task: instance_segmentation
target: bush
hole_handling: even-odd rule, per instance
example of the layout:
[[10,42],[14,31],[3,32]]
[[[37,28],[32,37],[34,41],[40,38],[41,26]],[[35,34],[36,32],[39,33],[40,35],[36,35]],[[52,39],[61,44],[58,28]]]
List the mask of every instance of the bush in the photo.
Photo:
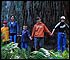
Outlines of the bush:
[[53,50],[47,50],[43,48],[40,48],[39,51],[36,51],[30,52],[30,50],[27,51],[26,49],[21,49],[18,47],[18,43],[16,43],[12,42],[8,44],[4,46],[5,45],[2,45],[1,50],[1,59],[69,59],[69,51],[66,50],[62,53],[58,51],[56,52]]
[[1,47],[1,59],[27,59],[26,50],[25,49],[21,49],[19,48],[17,43],[14,43],[12,42],[6,45]]

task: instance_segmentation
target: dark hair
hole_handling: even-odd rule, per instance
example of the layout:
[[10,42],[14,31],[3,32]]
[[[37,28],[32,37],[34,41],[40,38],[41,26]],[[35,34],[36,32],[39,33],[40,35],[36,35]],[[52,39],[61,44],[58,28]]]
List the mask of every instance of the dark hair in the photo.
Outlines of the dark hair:
[[13,16],[14,18],[14,15],[10,16],[12,17]]
[[42,18],[38,17],[35,19],[38,20]]
[[26,23],[22,26],[28,26]]

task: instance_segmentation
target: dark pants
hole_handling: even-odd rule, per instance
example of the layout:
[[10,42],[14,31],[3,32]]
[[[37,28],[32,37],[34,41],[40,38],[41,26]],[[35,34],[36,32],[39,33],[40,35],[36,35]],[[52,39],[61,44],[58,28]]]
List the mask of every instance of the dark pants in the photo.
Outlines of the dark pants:
[[15,33],[10,33],[10,42],[12,42],[16,43],[17,42],[17,38],[16,40],[17,37],[17,34]]
[[36,51],[39,46],[41,48],[44,47],[44,38],[39,37],[41,38],[35,37],[34,38],[34,47]]

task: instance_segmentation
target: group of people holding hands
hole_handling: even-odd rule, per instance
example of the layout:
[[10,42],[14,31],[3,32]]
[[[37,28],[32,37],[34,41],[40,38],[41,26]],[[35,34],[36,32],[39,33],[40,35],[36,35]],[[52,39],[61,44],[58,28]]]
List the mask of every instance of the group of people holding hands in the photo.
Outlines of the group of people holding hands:
[[[60,19],[60,23],[59,21],[53,29],[51,33],[49,30],[43,22],[41,22],[41,18],[39,17],[37,17],[36,21],[37,19],[37,22],[34,26],[32,30],[32,34],[30,36],[30,33],[27,27],[27,25],[23,25],[23,27],[21,39],[21,48],[29,49],[28,48],[28,40],[33,40],[34,38],[34,49],[37,50],[38,50],[38,45],[40,48],[44,47],[44,32],[47,32],[50,36],[54,36],[53,35],[56,29],[58,30],[57,39],[57,49],[58,51],[62,51],[62,53],[65,49],[66,51],[66,35],[65,31],[67,27],[69,29],[68,23],[67,25],[65,22],[65,18],[66,20],[65,16],[61,16]],[[14,16],[12,16],[10,22],[9,23],[5,20],[3,23],[4,26],[1,28],[1,33],[2,35],[3,33],[2,42],[8,43],[6,42],[12,42],[16,43],[17,39],[17,36],[19,29],[17,21],[15,21]]]

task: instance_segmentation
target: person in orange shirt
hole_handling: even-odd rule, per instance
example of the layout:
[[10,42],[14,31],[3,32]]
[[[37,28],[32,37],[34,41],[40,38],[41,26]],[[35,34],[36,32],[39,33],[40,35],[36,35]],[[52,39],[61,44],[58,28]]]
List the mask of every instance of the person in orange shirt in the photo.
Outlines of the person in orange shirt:
[[7,26],[7,21],[5,20],[4,19],[3,24],[5,26],[1,27],[1,37],[3,43],[4,41],[4,45],[5,44],[9,43],[9,28]]
[[32,35],[31,37],[34,38],[34,49],[37,50],[38,46],[38,42],[39,44],[40,49],[41,48],[44,47],[44,32],[47,32],[51,37],[51,33],[48,29],[45,24],[41,22],[41,18],[39,17],[37,17],[37,22],[34,26],[33,28]]

